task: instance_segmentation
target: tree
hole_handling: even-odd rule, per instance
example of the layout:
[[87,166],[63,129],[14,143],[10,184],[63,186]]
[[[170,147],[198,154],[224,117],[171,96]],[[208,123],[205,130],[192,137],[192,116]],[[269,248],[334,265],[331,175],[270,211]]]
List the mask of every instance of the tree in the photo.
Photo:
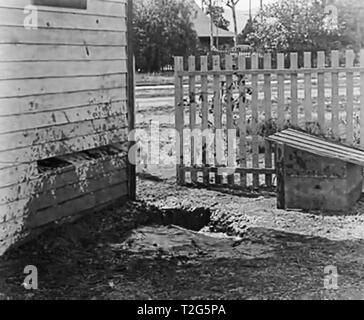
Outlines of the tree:
[[159,72],[163,66],[173,63],[173,56],[178,55],[185,57],[196,52],[198,43],[198,39],[191,20],[191,13],[190,8],[185,2],[178,0],[135,0],[135,9],[133,21],[134,25],[134,43],[137,69],[147,72]]
[[310,0],[282,0],[265,6],[254,20],[252,27],[252,32],[248,35],[248,39],[251,45],[257,50],[297,51],[325,50],[338,49],[341,47],[342,34],[345,27],[341,24],[334,27],[328,25],[328,14],[320,1]]
[[220,6],[216,5],[207,7],[206,14],[210,15],[215,26],[222,29],[227,31],[229,30],[230,22],[224,18],[223,13],[224,15],[224,8]]
[[231,8],[233,17],[234,30],[235,38],[235,44],[237,44],[238,34],[237,20],[236,11],[236,7],[240,0],[224,0],[227,2],[225,2],[228,7]]

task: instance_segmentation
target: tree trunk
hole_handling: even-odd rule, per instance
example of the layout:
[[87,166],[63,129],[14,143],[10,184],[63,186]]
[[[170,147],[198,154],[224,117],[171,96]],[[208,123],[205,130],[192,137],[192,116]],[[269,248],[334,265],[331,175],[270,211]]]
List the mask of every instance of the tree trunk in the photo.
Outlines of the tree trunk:
[[231,8],[233,17],[234,29],[234,34],[235,34],[234,38],[235,46],[237,45],[238,31],[237,25],[236,8],[235,4],[232,4]]

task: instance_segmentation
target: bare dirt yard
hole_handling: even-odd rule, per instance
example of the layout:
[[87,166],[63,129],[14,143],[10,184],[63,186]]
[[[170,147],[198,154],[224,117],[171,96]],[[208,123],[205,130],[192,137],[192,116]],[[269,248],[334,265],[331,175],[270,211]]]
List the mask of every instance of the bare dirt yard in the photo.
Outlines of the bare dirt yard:
[[[227,192],[179,187],[169,180],[162,181],[138,179],[138,201],[125,204],[117,204],[96,214],[89,215],[73,224],[50,230],[38,238],[11,252],[1,259],[0,268],[1,275],[0,294],[1,299],[213,299],[362,299],[364,295],[364,201],[352,213],[341,216],[327,216],[310,213],[280,211],[275,209],[275,198],[268,194],[248,197]],[[24,279],[23,268],[27,265],[36,265],[39,271],[39,290],[28,292],[21,285]],[[338,290],[326,290],[324,286],[326,266],[335,266],[339,271]]]
[[[74,223],[50,229],[39,237],[9,252],[0,259],[0,299],[227,299],[364,299],[364,199],[352,211],[334,215],[324,214],[320,212],[277,211],[275,194],[271,192],[254,192],[190,188],[177,186],[175,182],[175,169],[173,165],[164,164],[160,166],[139,166],[137,201],[126,203],[118,203],[99,212],[90,214]],[[169,104],[164,106],[158,101],[139,100],[138,124],[142,127],[155,119],[170,128],[173,123],[173,107]],[[39,275],[39,290],[27,291],[22,285],[25,277],[23,270],[26,265],[36,265]],[[338,270],[338,289],[325,289],[325,280],[332,267]],[[173,156],[173,136],[162,136],[161,147],[165,148],[169,157]]]

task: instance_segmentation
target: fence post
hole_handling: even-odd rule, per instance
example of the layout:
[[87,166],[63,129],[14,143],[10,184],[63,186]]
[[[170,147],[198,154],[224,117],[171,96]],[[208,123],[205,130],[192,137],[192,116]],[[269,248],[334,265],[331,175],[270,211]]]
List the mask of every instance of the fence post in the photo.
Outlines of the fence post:
[[[196,94],[195,90],[196,86],[196,76],[191,74],[196,71],[195,56],[190,56],[188,60],[188,71],[191,72],[189,76],[189,125],[191,133],[190,142],[191,168],[193,169],[196,164],[197,166],[197,157],[196,148],[195,144],[196,142],[194,138],[194,131],[196,127],[196,113],[197,109],[196,102]],[[197,170],[192,170],[191,175],[191,182],[196,184],[197,180]]]
[[[222,108],[221,103],[220,72],[219,74],[220,68],[220,56],[213,56],[213,71],[217,71],[214,75],[214,110],[215,132],[215,167],[217,168],[221,166],[224,155],[224,141],[222,131]],[[216,184],[219,185],[221,184],[221,177],[218,172],[216,175],[215,180]]]
[[175,67],[174,65],[175,73],[175,120],[176,136],[176,158],[177,164],[176,168],[177,172],[177,183],[181,185],[185,184],[185,173],[183,169],[184,165],[184,133],[183,135],[184,127],[184,110],[183,87],[183,76],[180,76],[178,73],[184,69],[183,64],[183,57],[175,57]]
[[[364,150],[364,71],[362,71],[360,75],[360,122],[360,145]],[[363,48],[360,52],[360,64],[361,68],[364,68],[364,50]]]
[[[339,136],[339,73],[336,71],[332,71],[332,128],[334,137],[336,140]],[[339,51],[332,51],[332,58],[331,56],[332,64],[332,68],[338,68],[339,66]]]
[[[325,92],[325,73],[323,72],[319,72],[318,75],[318,123],[320,127],[321,133],[324,133],[326,129],[326,113]],[[318,53],[318,57],[317,68],[321,70],[325,68],[325,52],[321,51],[319,52]]]
[[[259,120],[258,103],[259,94],[258,89],[259,91],[258,84],[258,74],[253,72],[251,82],[252,80],[252,134],[253,166],[254,169],[259,169],[259,151],[258,124]],[[253,53],[251,59],[252,66],[252,70],[259,70],[259,58],[257,53]],[[260,178],[258,173],[253,173],[253,188],[258,189],[260,185]]]
[[[271,93],[271,76],[270,71],[267,71],[264,75],[264,102],[265,118],[266,126],[268,126],[269,122],[272,121],[272,110],[271,106],[272,102]],[[270,169],[272,166],[272,145],[269,141],[265,141],[265,167]],[[272,58],[270,53],[266,53],[264,56],[264,70],[271,70],[272,68]],[[266,183],[267,187],[272,187],[272,175],[267,173],[266,178]]]
[[[304,99],[305,119],[305,123],[311,122],[313,118],[312,115],[313,111],[312,100],[312,76],[311,72],[307,72],[304,76],[304,87],[305,85],[304,94]],[[304,55],[304,68],[307,69],[311,69],[312,65],[311,60],[311,52],[305,52]]]
[[[285,76],[282,72],[282,74],[278,74],[278,104],[277,108],[278,118],[278,129],[281,130],[284,128],[285,120]],[[278,53],[277,58],[277,69],[280,70],[284,70],[284,54],[282,53]]]
[[297,71],[291,73],[291,117],[292,125],[297,128],[299,123],[298,118],[298,54],[296,53],[290,53],[290,66],[291,70]]
[[[246,113],[246,81],[245,76],[242,72],[240,75],[240,72],[246,70],[246,57],[242,55],[238,55],[238,67],[240,77],[239,84],[239,144],[239,159],[241,168],[247,168],[247,157],[246,136],[247,132]],[[247,175],[242,172],[240,182],[242,187],[247,187]]]
[[[353,118],[354,106],[354,83],[353,72],[349,71],[346,74],[346,84],[347,106],[347,120],[346,137],[346,141],[349,145],[353,145],[354,140],[353,127],[353,122],[354,116]],[[346,67],[351,69],[354,65],[354,59],[355,55],[353,50],[347,50],[346,53]]]
[[[226,78],[226,106],[227,140],[227,145],[228,159],[227,164],[228,168],[234,168],[236,165],[235,155],[236,135],[236,131],[234,127],[233,106],[233,86],[232,75],[228,74]],[[225,68],[228,72],[233,70],[233,61],[231,55],[226,55],[225,60],[226,65]],[[228,172],[228,185],[233,186],[234,184],[234,172]]]
[[[203,181],[204,185],[209,185],[209,171],[205,169],[207,168],[208,160],[207,139],[205,135],[208,129],[209,117],[208,91],[208,78],[207,74],[201,76],[201,88],[202,110],[202,132],[203,130],[202,139],[202,153],[203,175]],[[201,56],[201,72],[208,72],[208,56]]]

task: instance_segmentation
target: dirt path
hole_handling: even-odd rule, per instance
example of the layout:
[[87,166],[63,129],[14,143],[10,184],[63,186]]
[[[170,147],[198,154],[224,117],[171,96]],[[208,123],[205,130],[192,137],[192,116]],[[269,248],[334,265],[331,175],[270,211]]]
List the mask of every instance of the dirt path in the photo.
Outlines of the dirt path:
[[[241,196],[214,191],[191,189],[176,186],[168,181],[139,180],[138,189],[139,201],[125,205],[120,204],[96,214],[88,216],[73,225],[51,230],[35,240],[3,257],[0,263],[0,298],[51,299],[253,299],[356,299],[364,297],[364,248],[363,233],[364,211],[359,204],[356,214],[339,217],[326,217],[294,212],[279,211],[275,209],[275,199],[271,197],[245,198]],[[223,243],[236,253],[231,256],[220,256],[198,244],[199,238],[184,245],[183,249],[186,254],[173,255],[161,247],[157,256],[142,250],[138,253],[128,248],[135,230],[142,226],[151,226],[162,213],[193,213],[210,210],[212,220],[206,231],[228,231],[239,238],[231,242],[214,240],[216,245]],[[38,291],[28,292],[20,285],[24,279],[23,267],[30,264],[35,265],[39,268],[40,286]],[[339,290],[327,291],[324,287],[325,267],[331,265],[337,267],[339,274]],[[196,244],[200,254],[188,255],[193,249],[196,254]],[[203,240],[205,244],[213,240]]]

